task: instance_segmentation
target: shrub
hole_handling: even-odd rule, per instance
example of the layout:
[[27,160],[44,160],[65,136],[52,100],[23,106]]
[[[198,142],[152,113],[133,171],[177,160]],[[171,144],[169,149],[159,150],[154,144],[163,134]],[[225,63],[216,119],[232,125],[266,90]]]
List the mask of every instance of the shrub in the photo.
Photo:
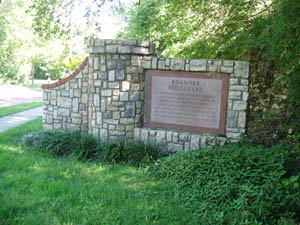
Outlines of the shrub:
[[36,145],[35,141],[40,134],[39,135],[40,131],[37,132],[31,132],[23,136],[21,140],[21,145],[26,146],[34,146]]
[[95,160],[95,159],[97,155],[98,145],[100,145],[100,141],[93,137],[93,136],[86,134],[80,134],[79,138],[75,141],[75,147],[73,151],[78,157],[79,159],[84,160]]
[[122,163],[133,166],[142,166],[150,164],[164,155],[159,146],[155,146],[138,141],[136,143],[135,141],[122,139],[114,141],[102,141],[97,139],[90,135],[77,132],[60,132],[62,131],[48,132],[40,131],[25,135],[22,139],[22,145],[35,147],[41,150],[46,151],[58,156],[67,156],[72,155],[76,156],[81,160],[93,160],[108,163]]
[[199,217],[199,224],[274,224],[278,223],[286,218],[300,221],[300,209],[299,168],[299,149],[291,150],[279,145],[271,148],[267,148],[255,147],[247,145],[241,146],[235,145],[208,150],[184,152],[173,155],[150,167],[148,171],[150,175],[165,179],[174,189],[174,195],[180,198],[184,207],[194,210],[195,214]]
[[66,156],[71,154],[74,152],[78,151],[77,149],[79,148],[80,142],[79,143],[80,137],[80,133],[74,132],[73,133],[69,132],[60,132],[62,131],[51,132],[37,131],[39,132],[35,132],[25,135],[22,139],[22,144],[26,146],[32,146],[42,150],[45,151],[52,153],[55,155],[60,156]]
[[111,142],[103,142],[101,146],[101,150],[99,151],[98,158],[101,162],[102,161],[109,163],[124,163],[128,165],[135,166],[148,165],[160,158],[164,155],[162,151],[159,146],[150,145],[140,141],[135,141],[122,139]]

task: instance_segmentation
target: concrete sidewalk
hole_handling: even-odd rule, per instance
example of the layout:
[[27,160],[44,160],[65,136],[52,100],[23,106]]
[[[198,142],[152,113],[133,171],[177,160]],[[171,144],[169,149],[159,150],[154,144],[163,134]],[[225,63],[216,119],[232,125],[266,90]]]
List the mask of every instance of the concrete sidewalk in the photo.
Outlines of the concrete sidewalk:
[[32,120],[38,117],[42,116],[43,107],[42,106],[40,107],[29,110],[21,112],[11,115],[3,117],[0,117],[0,132],[2,132],[8,129],[22,124]]

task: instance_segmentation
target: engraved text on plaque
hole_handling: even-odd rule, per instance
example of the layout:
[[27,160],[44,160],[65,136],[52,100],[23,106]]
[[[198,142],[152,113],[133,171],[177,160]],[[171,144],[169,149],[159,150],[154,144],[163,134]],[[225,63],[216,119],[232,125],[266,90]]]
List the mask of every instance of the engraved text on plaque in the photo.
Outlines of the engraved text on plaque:
[[170,128],[189,131],[213,133],[220,134],[224,134],[225,130],[225,120],[227,96],[227,92],[228,76],[224,74],[211,74],[197,73],[177,72],[155,71],[147,71],[147,87],[146,100],[147,104],[146,113],[146,126],[153,127]]

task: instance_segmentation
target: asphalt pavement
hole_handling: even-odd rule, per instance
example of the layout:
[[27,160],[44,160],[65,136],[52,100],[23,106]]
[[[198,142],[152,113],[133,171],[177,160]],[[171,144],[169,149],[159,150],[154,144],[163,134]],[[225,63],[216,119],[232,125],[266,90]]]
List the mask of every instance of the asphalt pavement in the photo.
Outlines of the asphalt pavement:
[[0,85],[0,107],[7,106],[24,103],[28,102],[41,101],[42,101],[43,90],[41,89],[35,89],[12,85]]

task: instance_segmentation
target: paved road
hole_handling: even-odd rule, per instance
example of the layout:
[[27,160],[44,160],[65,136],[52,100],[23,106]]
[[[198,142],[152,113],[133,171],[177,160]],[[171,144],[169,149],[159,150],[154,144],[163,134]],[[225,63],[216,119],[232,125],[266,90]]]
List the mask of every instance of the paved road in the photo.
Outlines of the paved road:
[[27,102],[40,101],[42,101],[42,96],[43,92],[42,89],[35,89],[27,88],[19,86],[7,85],[0,85],[0,107],[4,106],[8,106]]
[[34,119],[42,115],[42,108],[44,107],[39,107],[33,109],[17,113],[9,116],[1,117],[0,118],[0,132],[2,132],[10,128],[17,126]]

